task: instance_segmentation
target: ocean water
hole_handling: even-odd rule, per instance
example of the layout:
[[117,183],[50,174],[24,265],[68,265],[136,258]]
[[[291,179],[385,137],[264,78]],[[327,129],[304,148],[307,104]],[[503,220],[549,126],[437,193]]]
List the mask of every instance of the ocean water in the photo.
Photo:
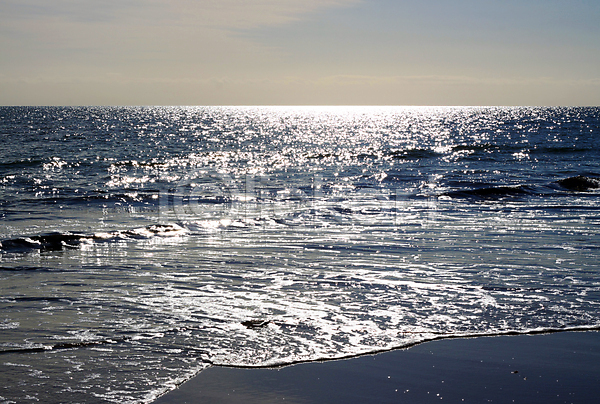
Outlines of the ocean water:
[[1,107],[0,120],[0,402],[147,403],[210,365],[261,367],[352,356],[397,348],[437,338],[600,328],[600,108],[202,107]]

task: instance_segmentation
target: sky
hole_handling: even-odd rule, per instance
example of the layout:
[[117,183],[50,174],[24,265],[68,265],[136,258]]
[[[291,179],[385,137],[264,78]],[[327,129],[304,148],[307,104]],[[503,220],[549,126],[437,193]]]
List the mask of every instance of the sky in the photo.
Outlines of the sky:
[[0,0],[0,105],[600,105],[600,0],[199,0]]

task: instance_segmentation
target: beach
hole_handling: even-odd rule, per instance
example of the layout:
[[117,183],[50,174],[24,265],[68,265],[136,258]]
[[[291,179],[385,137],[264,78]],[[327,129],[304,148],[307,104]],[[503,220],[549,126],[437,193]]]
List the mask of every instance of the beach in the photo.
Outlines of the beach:
[[155,401],[155,404],[199,403],[382,403],[483,402],[508,403],[592,403],[600,394],[600,333],[592,332],[562,332],[538,335],[505,336],[439,340],[424,343],[409,348],[344,360],[308,363],[273,369],[251,369],[212,367]]
[[[600,326],[600,164],[599,107],[247,107],[0,107],[0,347],[0,402],[87,403],[148,403],[155,399],[195,402],[324,402],[457,401],[589,402],[597,381],[595,350],[577,344],[595,344]],[[560,334],[509,337],[544,332]]]

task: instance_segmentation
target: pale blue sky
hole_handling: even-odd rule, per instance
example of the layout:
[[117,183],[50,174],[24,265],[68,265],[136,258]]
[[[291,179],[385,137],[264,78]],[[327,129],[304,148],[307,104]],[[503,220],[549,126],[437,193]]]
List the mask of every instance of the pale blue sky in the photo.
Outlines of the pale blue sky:
[[600,3],[596,0],[453,0],[319,0],[0,0],[0,105],[174,105],[334,104],[407,105],[600,105]]

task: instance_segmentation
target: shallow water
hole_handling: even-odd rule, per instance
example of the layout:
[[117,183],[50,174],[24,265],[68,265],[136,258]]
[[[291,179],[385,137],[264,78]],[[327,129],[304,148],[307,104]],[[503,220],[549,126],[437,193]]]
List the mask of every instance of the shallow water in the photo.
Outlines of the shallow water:
[[600,327],[599,227],[600,121],[598,108],[290,108],[261,107],[83,108],[0,108],[0,286],[0,367],[5,381],[0,388],[2,400],[49,399],[59,402],[146,402],[211,364],[260,366],[343,357],[402,346],[433,337]]

